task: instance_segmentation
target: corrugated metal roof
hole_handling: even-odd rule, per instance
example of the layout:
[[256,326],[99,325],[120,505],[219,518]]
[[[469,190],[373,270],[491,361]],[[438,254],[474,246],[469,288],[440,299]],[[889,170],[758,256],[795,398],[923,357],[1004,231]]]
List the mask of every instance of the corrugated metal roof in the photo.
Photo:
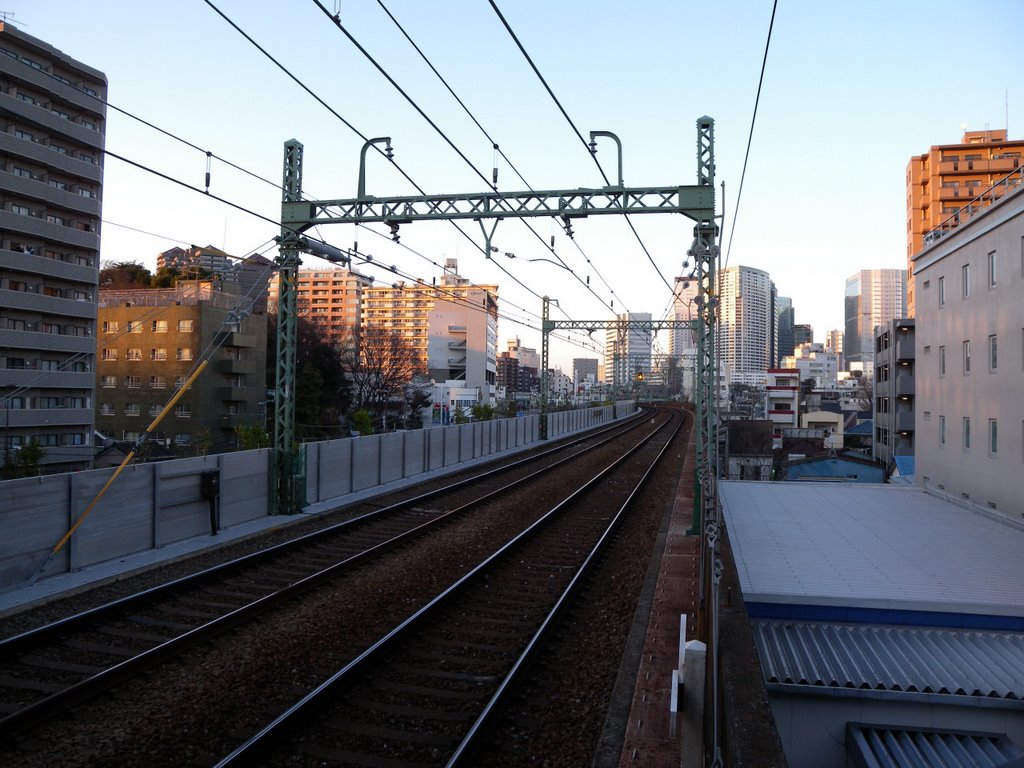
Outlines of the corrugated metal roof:
[[1012,700],[1024,699],[1024,634],[911,627],[785,621],[781,620],[755,620],[751,623],[766,682],[827,687],[976,696]]
[[965,732],[922,730],[908,730],[894,727],[851,724],[848,727],[846,748],[853,765],[859,768],[1000,768],[1024,753],[1019,747],[1002,734],[984,734]]

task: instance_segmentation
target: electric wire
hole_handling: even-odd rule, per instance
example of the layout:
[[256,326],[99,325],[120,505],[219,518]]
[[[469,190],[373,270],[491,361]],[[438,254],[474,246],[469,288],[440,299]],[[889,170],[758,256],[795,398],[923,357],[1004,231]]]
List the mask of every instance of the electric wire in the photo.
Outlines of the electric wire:
[[[596,153],[592,152],[590,147],[545,79],[494,0],[489,0],[491,6],[507,31],[568,123],[594,161],[606,185],[611,186],[608,178],[596,157]],[[627,223],[658,276],[671,292],[672,287],[661,272],[627,213],[623,215]]]
[[778,0],[774,0],[757,89],[748,138],[737,196],[737,202],[734,210],[729,237],[729,242],[723,266],[728,268],[729,258],[732,249],[733,240],[742,194],[752,142],[756,119],[766,66]]
[[[347,127],[366,142],[370,141],[367,137],[329,105],[242,29],[210,0],[203,1],[227,23],[269,59],[291,79]],[[371,145],[382,157],[388,160],[405,179],[423,195],[427,193],[391,158],[386,155],[375,143]],[[538,299],[542,299],[541,295],[524,284],[501,265],[495,262],[498,269]],[[454,221],[450,221],[453,227],[476,248],[482,251],[482,247]]]
[[[440,81],[471,120],[492,145],[518,177],[525,187],[532,193],[537,192],[527,181],[494,139],[479,121],[397,19],[386,6],[382,0],[377,0],[378,4],[428,67]],[[550,251],[566,270],[606,307],[614,312],[612,308],[584,281],[577,274],[562,258],[553,247],[545,243],[544,239],[526,219],[519,220],[530,230],[546,249]],[[576,241],[572,241],[614,297],[619,298]]]

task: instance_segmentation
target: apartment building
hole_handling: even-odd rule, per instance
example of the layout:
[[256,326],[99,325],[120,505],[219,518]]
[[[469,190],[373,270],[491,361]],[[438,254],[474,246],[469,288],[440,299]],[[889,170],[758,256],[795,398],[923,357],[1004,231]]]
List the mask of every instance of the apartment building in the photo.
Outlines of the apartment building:
[[[374,284],[372,279],[355,271],[345,268],[309,269],[303,268],[298,271],[296,283],[296,307],[299,316],[307,320],[317,328],[325,341],[342,350],[349,348],[361,326],[361,315],[364,292]],[[276,313],[277,302],[279,294],[279,279],[273,279],[271,283],[269,305],[271,311]]]
[[435,382],[460,381],[470,388],[477,388],[482,403],[493,403],[496,394],[498,285],[474,285],[457,275],[457,260],[448,259],[441,285],[431,285],[421,281],[414,283],[398,282],[390,286],[365,287],[362,292],[361,323],[363,328],[393,331],[408,342],[417,351],[421,365]]
[[[959,143],[932,146],[928,152],[911,158],[906,169],[907,205],[907,258],[909,272],[914,255],[924,247],[926,236],[933,230],[956,227],[963,209],[984,207],[1024,180],[1024,139],[1008,140],[1007,129],[977,131],[965,131]],[[913,275],[911,271],[907,293],[908,317],[916,317],[916,300]]]
[[781,367],[785,369],[798,369],[801,383],[809,378],[814,380],[816,389],[831,389],[836,387],[838,379],[838,355],[819,343],[802,343],[794,349],[794,354],[782,358]]
[[874,394],[873,419],[875,432],[873,442],[873,454],[876,460],[889,467],[897,456],[914,456],[915,416],[915,319],[902,317],[876,329],[873,390]]
[[774,305],[775,287],[768,273],[762,270],[743,266],[732,266],[718,272],[720,307],[720,318],[718,340],[723,366],[728,372],[728,383],[740,383],[756,386],[764,383],[766,370],[772,366],[773,355],[777,354],[776,331],[776,309]]
[[915,454],[917,483],[968,503],[1009,515],[1018,521],[1024,512],[1020,478],[1024,457],[1024,271],[1024,185],[982,209],[913,256],[913,265],[918,291],[916,326],[917,368]]
[[844,334],[842,330],[838,329],[834,329],[826,332],[825,348],[837,354],[837,370],[845,370],[844,343]]
[[235,258],[221,250],[209,245],[202,247],[193,245],[186,249],[175,247],[157,255],[157,269],[174,269],[186,276],[191,271],[199,271],[221,275],[234,271],[236,263]]
[[205,451],[220,452],[237,448],[236,426],[266,426],[266,315],[253,313],[238,319],[251,301],[240,297],[229,285],[217,290],[218,281],[181,281],[171,289],[101,290],[99,296],[96,391],[96,429],[107,438],[131,441],[137,439],[186,381],[202,357],[213,349],[210,363],[159,426],[152,439],[186,454]]
[[798,369],[769,369],[765,372],[766,378],[765,390],[766,402],[765,412],[768,419],[773,423],[776,434],[781,434],[782,428],[794,428],[799,426],[800,379]]
[[874,359],[874,328],[888,323],[894,319],[906,317],[907,270],[898,269],[871,269],[859,271],[846,279],[844,315],[845,322],[844,345],[844,356],[848,366],[855,364],[859,369],[869,373]]
[[47,451],[40,463],[48,472],[91,467],[92,454],[95,336],[107,77],[100,72],[6,22],[0,24],[0,187],[4,192],[0,211],[0,423],[4,456],[34,441]]

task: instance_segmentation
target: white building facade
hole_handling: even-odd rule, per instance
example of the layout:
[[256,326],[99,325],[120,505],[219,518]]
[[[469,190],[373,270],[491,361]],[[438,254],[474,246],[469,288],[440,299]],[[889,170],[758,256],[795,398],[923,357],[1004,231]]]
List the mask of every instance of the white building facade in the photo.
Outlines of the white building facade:
[[771,367],[776,344],[775,336],[776,322],[774,302],[774,286],[768,273],[762,270],[743,266],[732,266],[720,271],[718,275],[720,306],[720,322],[718,332],[718,340],[722,361],[729,372],[729,382],[761,386],[765,380],[765,372]]
[[916,380],[915,447],[917,484],[990,511],[994,510],[1018,520],[1024,512],[1020,475],[1024,459],[1024,253],[1024,189],[1019,189],[980,211],[913,257],[916,292]]
[[861,364],[864,371],[870,374],[874,353],[874,328],[906,316],[907,294],[907,271],[900,269],[863,269],[846,279],[844,310],[845,327],[843,352],[847,364]]

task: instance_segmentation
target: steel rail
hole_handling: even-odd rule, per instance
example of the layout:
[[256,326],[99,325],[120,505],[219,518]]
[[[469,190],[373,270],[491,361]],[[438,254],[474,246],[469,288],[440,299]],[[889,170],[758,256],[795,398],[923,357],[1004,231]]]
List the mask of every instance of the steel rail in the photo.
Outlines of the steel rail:
[[[559,513],[580,496],[592,488],[642,448],[670,423],[671,419],[651,431],[629,449],[555,505],[534,522],[511,539],[369,647],[217,763],[215,768],[225,768],[249,765],[261,765],[270,750],[311,715],[330,704],[337,691],[367,666],[408,636],[428,618],[444,607],[471,584],[558,517]],[[681,426],[681,422],[661,450],[655,462],[659,461]],[[607,529],[598,541],[607,542]],[[634,488],[627,501],[627,505],[638,490]],[[641,481],[645,483],[650,474],[650,467]],[[621,520],[621,511],[614,516],[615,521]],[[585,562],[592,562],[593,551]],[[559,610],[565,601],[558,599]]]
[[161,662],[174,657],[201,642],[222,633],[342,575],[356,566],[431,530],[481,504],[541,475],[552,471],[636,428],[647,416],[643,412],[637,416],[538,454],[457,482],[450,486],[425,493],[330,527],[176,580],[68,618],[12,637],[0,644],[0,649],[14,655],[13,647],[20,650],[59,637],[85,625],[109,618],[114,613],[136,608],[156,598],[168,597],[189,586],[196,586],[235,570],[263,563],[271,553],[279,554],[352,527],[355,523],[365,523],[439,496],[587,442],[601,438],[581,452],[573,453],[407,530],[254,600],[35,702],[0,719],[0,736],[9,736],[26,730],[77,704],[81,703]]

